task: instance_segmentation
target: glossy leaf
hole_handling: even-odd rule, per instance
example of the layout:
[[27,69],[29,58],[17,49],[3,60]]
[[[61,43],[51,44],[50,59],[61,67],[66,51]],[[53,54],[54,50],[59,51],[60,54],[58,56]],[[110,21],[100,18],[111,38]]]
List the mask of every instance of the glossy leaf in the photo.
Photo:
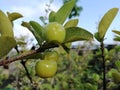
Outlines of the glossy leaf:
[[75,0],[70,0],[70,1],[66,3],[56,12],[55,17],[55,21],[61,24],[63,24],[65,20],[66,20],[73,8],[75,4]]
[[64,26],[65,28],[72,27],[76,27],[78,23],[78,19],[72,19],[74,20],[69,20]]
[[120,31],[116,30],[112,30],[112,32],[114,32],[116,34],[120,35]]
[[8,17],[10,21],[13,21],[22,17],[24,17],[19,13],[16,12],[10,13],[8,11],[7,15],[8,13]]
[[3,13],[0,9],[0,32],[1,36],[4,35],[12,37],[14,37],[12,24],[9,19],[4,13],[4,11]]
[[55,14],[57,14],[53,11],[51,11],[49,15],[49,22],[54,22],[55,20]]
[[[65,23],[64,27],[67,28],[72,27],[76,27],[78,24],[78,19],[71,19],[73,20],[69,20],[69,21]],[[70,43],[66,43],[63,47],[66,51],[67,52],[69,53],[71,45],[72,42],[68,42]]]
[[43,38],[43,34],[44,28],[38,23],[34,21],[31,21],[29,22],[33,29],[32,31],[38,42],[40,45],[42,43],[44,39]]
[[98,31],[100,39],[102,39],[103,40],[106,33],[108,29],[116,15],[118,11],[118,8],[113,8],[109,10],[103,17],[100,22],[98,27]]
[[43,35],[42,34],[44,33],[42,33],[44,29],[39,23],[34,21],[31,21],[29,22],[30,24],[37,33],[42,37]]
[[14,38],[6,36],[1,36],[0,39],[0,58],[1,58],[7,54],[8,54],[11,49],[15,47],[16,43],[16,40],[15,42]]
[[79,27],[69,27],[71,28],[66,28],[66,35],[64,43],[76,41],[87,40],[93,39],[93,35],[91,33],[84,29]]
[[[41,32],[39,32],[39,30],[38,29],[40,29],[41,27],[40,25],[38,25],[38,23],[36,22],[35,26],[34,24],[32,24],[33,25],[33,27],[31,27],[31,24],[27,22],[24,22],[24,20],[21,25],[29,29],[28,30],[30,30],[36,39],[38,41],[39,45],[41,45],[41,43],[43,40],[42,40],[42,37],[38,33],[41,33]],[[33,28],[33,27],[35,27]],[[34,28],[36,28],[34,29]],[[40,27],[39,26],[40,26]],[[38,30],[38,31],[37,30]]]

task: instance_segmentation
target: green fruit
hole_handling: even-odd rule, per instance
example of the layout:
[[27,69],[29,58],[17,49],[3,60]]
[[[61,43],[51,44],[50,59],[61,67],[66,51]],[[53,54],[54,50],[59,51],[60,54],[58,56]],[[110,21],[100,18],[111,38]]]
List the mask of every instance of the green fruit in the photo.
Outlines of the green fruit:
[[40,60],[42,61],[38,61],[35,66],[35,70],[37,75],[43,78],[48,78],[54,76],[57,70],[57,65],[56,61],[50,60]]
[[44,59],[47,60],[53,60],[57,61],[59,58],[59,54],[55,51],[46,51],[44,54]]
[[45,30],[44,34],[46,41],[50,42],[53,41],[60,43],[62,43],[63,42],[65,38],[66,32],[63,26],[60,24],[56,22],[52,22],[50,23],[45,26]]

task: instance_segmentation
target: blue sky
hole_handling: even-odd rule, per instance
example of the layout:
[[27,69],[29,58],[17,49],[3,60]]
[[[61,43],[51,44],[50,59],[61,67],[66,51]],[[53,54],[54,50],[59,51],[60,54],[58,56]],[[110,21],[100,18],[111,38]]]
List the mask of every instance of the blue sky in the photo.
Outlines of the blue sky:
[[[79,26],[81,26],[85,28],[91,32],[94,33],[97,31],[97,27],[99,23],[99,22],[105,13],[110,9],[116,7],[120,9],[120,2],[119,4],[120,1],[118,0],[90,0],[92,1],[88,0],[81,0],[80,4],[83,8],[83,12],[82,10],[80,17],[79,18],[80,22],[79,20]],[[114,42],[113,39],[113,38],[115,34],[113,33],[112,32],[113,28],[114,29],[120,30],[120,10],[119,11],[116,17],[110,27],[106,35],[105,43],[116,43],[118,42]]]
[[[22,21],[26,21],[35,20],[39,22],[40,22],[39,17],[39,16],[46,15],[45,10],[45,8],[47,8],[46,4],[48,4],[50,0],[9,0],[1,0],[0,5],[0,9],[4,11],[5,12],[9,11],[10,12],[17,12],[21,13],[24,17],[16,21],[15,22],[14,28],[15,36],[19,36],[19,34],[27,35],[32,36],[32,34],[25,28],[20,26],[21,22]],[[79,19],[79,25],[77,25],[86,29],[92,33],[95,34],[93,33],[97,32],[97,27],[99,22],[104,14],[110,9],[115,7],[120,8],[120,0],[82,0],[78,2],[78,6],[79,5],[83,7],[83,11],[82,11],[80,16],[78,17]],[[117,15],[109,29],[106,35],[106,38],[105,43],[118,43],[113,41],[113,38],[115,34],[111,32],[114,29],[120,30],[120,9]],[[51,6],[51,9],[55,11],[57,11],[60,7],[62,4],[62,0],[54,0]]]

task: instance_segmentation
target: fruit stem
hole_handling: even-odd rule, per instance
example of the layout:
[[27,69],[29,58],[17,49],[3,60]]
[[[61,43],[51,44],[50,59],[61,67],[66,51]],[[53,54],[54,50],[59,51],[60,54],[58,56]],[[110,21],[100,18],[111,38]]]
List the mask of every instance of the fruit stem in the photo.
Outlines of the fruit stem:
[[104,44],[102,40],[101,45],[101,50],[102,54],[103,66],[103,90],[106,90],[106,67],[105,62],[104,49]]

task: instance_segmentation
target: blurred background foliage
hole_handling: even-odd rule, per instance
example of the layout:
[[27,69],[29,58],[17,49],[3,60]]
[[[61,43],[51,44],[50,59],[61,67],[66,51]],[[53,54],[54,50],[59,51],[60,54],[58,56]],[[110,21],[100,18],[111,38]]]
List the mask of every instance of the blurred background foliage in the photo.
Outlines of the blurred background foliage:
[[[26,65],[32,79],[34,83],[32,85],[26,74],[26,72],[21,63],[19,62],[21,61],[17,61],[8,65],[6,65],[0,68],[0,73],[1,71],[0,78],[0,90],[102,90],[102,65],[101,52],[99,48],[99,46],[94,46],[94,44],[90,41],[88,42],[84,42],[83,45],[78,46],[74,47],[71,47],[70,52],[69,54],[64,51],[62,47],[56,48],[55,49],[59,54],[60,56],[58,62],[57,60],[58,66],[58,70],[55,76],[51,78],[41,78],[36,75],[35,70],[35,63],[39,60],[31,59],[27,59],[25,65]],[[105,55],[107,62],[106,60],[107,73],[106,71],[107,79],[107,89],[110,90],[119,90],[119,84],[120,80],[117,78],[120,78],[120,76],[118,75],[116,76],[112,74],[116,72],[119,74],[120,74],[120,46],[118,45],[109,45],[105,47]],[[24,37],[21,37],[21,41],[26,43],[19,45],[20,51],[22,53],[28,51],[27,46],[28,43],[30,43],[25,41],[27,40],[22,38]],[[15,56],[17,55],[15,50],[14,50],[10,52],[9,56]],[[90,48],[93,47],[95,48]]]
[[[79,16],[82,10],[83,10],[82,6],[78,6],[77,3],[81,1],[80,0],[76,0],[76,3],[71,12],[69,16],[69,20],[70,19],[73,17]],[[64,4],[69,1],[71,0],[63,0],[63,4]]]

